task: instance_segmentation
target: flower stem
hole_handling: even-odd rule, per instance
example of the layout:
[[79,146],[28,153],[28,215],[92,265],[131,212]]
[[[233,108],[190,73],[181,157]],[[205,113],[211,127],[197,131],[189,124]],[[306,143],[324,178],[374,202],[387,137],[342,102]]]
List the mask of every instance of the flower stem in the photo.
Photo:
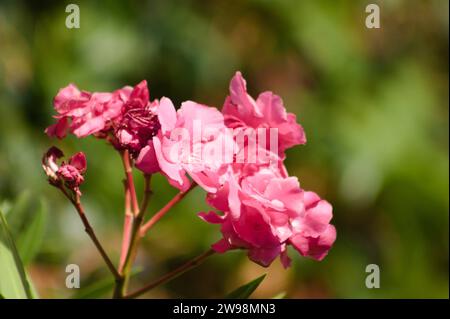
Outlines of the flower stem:
[[103,247],[99,241],[86,215],[85,214],[84,209],[81,203],[79,194],[75,194],[75,198],[69,195],[62,185],[59,188],[75,207],[78,213],[85,228],[86,233],[88,234],[111,272],[115,278],[116,282],[120,280],[121,276],[111,261]]
[[168,212],[169,212],[172,207],[179,202],[193,189],[198,185],[194,182],[192,182],[191,186],[185,191],[184,192],[180,192],[176,195],[160,210],[147,222],[140,228],[140,235],[143,236],[147,233],[150,228],[155,224]]
[[143,200],[140,208],[138,208],[137,214],[133,214],[131,222],[129,222],[127,232],[129,232],[127,249],[123,250],[122,249],[121,264],[119,271],[121,275],[121,280],[116,285],[114,292],[114,298],[122,298],[126,293],[126,292],[130,278],[132,265],[136,256],[138,246],[140,241],[139,230],[142,224],[145,213],[152,193],[151,188],[151,175],[145,175],[145,187]]
[[152,289],[160,285],[168,282],[172,280],[186,272],[191,269],[199,265],[208,257],[216,252],[211,249],[189,261],[172,271],[163,276],[147,285],[141,288],[136,291],[123,297],[128,299],[135,298]]
[[125,201],[125,213],[123,229],[123,235],[122,242],[120,259],[119,264],[119,270],[118,268],[119,273],[122,273],[125,260],[130,241],[131,235],[131,231],[133,218],[133,214],[131,210],[131,201],[130,192],[128,187],[128,183],[124,179]]
[[130,155],[128,150],[125,150],[121,152],[122,160],[124,168],[126,178],[125,180],[127,184],[128,189],[130,193],[130,196],[132,211],[135,216],[138,215],[139,211],[139,207],[135,188],[132,169],[132,165]]

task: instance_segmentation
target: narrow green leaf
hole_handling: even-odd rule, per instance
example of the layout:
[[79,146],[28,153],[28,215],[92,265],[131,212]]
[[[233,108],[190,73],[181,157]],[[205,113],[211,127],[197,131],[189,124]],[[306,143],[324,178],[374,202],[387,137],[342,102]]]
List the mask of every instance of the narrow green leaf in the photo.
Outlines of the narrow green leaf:
[[225,297],[228,299],[247,299],[257,288],[261,283],[265,277],[267,275],[265,274],[261,276],[242,286],[230,293]]
[[31,193],[27,190],[25,190],[15,199],[13,203],[11,208],[6,216],[11,233],[15,234],[19,233],[22,226],[26,220],[31,206]]
[[33,299],[40,299],[40,297],[35,287],[35,286],[28,273],[27,274],[27,279],[30,287],[31,297]]
[[28,265],[34,258],[39,251],[42,243],[45,231],[46,220],[47,214],[47,210],[44,201],[41,200],[40,202],[38,211],[31,215],[31,220],[21,233],[17,240],[17,247],[21,257],[24,265]]
[[272,299],[284,299],[286,296],[286,292],[282,291],[284,292],[281,292],[274,296]]
[[9,212],[12,208],[12,203],[8,200],[3,200],[0,204],[0,210],[5,214],[3,215],[7,216]]
[[31,299],[33,297],[24,267],[8,227],[6,220],[0,211],[0,293],[6,298],[13,298],[22,299],[27,298]]

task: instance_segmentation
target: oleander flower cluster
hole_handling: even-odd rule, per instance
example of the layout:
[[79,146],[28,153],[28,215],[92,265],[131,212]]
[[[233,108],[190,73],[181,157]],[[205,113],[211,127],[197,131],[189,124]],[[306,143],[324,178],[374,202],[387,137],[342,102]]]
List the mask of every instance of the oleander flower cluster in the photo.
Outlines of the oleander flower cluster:
[[[319,261],[325,257],[336,239],[336,229],[330,223],[332,216],[332,206],[314,192],[303,190],[297,178],[289,175],[284,163],[287,149],[306,143],[305,132],[292,113],[287,112],[280,97],[269,91],[261,93],[256,99],[249,95],[244,78],[238,71],[231,80],[228,94],[221,109],[191,101],[183,102],[177,109],[169,98],[151,99],[146,80],[133,87],[127,86],[111,92],[92,92],[81,90],[72,84],[61,89],[54,99],[55,123],[46,129],[48,136],[63,139],[69,134],[83,138],[91,135],[108,143],[146,176],[159,173],[165,176],[170,184],[184,194],[197,185],[205,191],[205,200],[211,207],[211,211],[197,213],[203,220],[220,228],[221,239],[211,245],[214,252],[221,253],[236,249],[246,250],[249,259],[267,268],[278,256],[284,267],[289,267],[288,245],[302,255]],[[62,151],[53,147],[44,155],[43,166],[51,184],[65,189],[77,196],[81,195],[80,186],[83,182],[86,169],[86,159],[83,153],[77,153],[66,162],[57,163],[63,156]],[[128,195],[134,190],[127,188]]]

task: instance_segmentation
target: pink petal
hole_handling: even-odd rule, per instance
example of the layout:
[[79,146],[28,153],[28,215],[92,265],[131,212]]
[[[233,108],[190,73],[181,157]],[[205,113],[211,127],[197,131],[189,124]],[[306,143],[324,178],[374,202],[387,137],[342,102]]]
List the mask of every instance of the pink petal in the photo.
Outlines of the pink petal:
[[300,234],[294,236],[289,239],[294,248],[299,251],[301,255],[309,257],[319,261],[323,259],[327,255],[329,250],[333,244],[336,238],[336,230],[333,225],[329,225],[326,230],[321,236],[317,238],[309,237],[305,237]]
[[98,116],[91,119],[82,123],[73,130],[73,134],[75,134],[78,138],[85,137],[96,132],[98,132],[102,130],[105,126],[105,122],[102,116]]
[[227,240],[223,239],[222,239],[215,243],[211,246],[213,250],[219,253],[224,253],[229,250],[234,248]]
[[85,154],[82,152],[78,152],[69,159],[69,164],[76,168],[82,175],[86,170],[87,166],[87,162]]
[[149,93],[146,80],[143,80],[134,87],[132,93],[131,91],[130,99],[136,100],[140,100],[139,101],[142,106],[146,106],[149,100]]
[[165,134],[173,129],[177,120],[177,114],[174,105],[173,105],[171,100],[165,97],[162,97],[159,103],[158,112],[158,119],[161,125],[161,129],[163,134]]
[[62,117],[54,124],[46,128],[45,133],[50,137],[56,137],[60,139],[64,138],[67,134],[68,129],[70,124],[68,118],[66,117]]
[[264,267],[268,267],[273,261],[280,253],[281,249],[279,245],[274,247],[266,248],[251,248],[248,253],[248,257],[253,261],[259,264]]
[[70,106],[71,106],[69,102],[74,101],[78,101],[82,100],[87,101],[88,99],[86,95],[83,95],[81,91],[73,84],[69,84],[69,85],[59,90],[53,101],[54,108],[58,113],[63,114],[70,110]]
[[198,213],[198,216],[205,221],[212,224],[220,224],[224,222],[223,216],[219,216],[218,214],[213,211],[211,211],[207,213],[203,212]]
[[281,254],[280,255],[280,260],[282,264],[285,269],[289,268],[291,265],[291,260],[289,256],[288,257],[287,249],[286,245],[283,245]]
[[[169,161],[166,156],[163,152],[162,148],[162,144],[159,137],[155,136],[153,139],[153,143],[155,150],[156,157],[161,170],[168,178],[169,183],[174,186],[183,191],[187,190],[189,188],[190,184],[189,180],[187,179],[186,174],[179,163],[174,163]],[[165,139],[164,137],[161,139]]]
[[236,72],[230,83],[230,88],[229,86],[231,100],[237,107],[238,112],[244,117],[255,115],[259,116],[256,106],[256,103],[251,96],[247,94],[246,83],[245,79],[242,76],[241,72]]
[[287,114],[282,99],[278,96],[269,91],[260,94],[257,99],[256,103],[261,113],[264,117],[264,121],[275,124],[276,123],[280,123],[287,120]]
[[135,164],[138,169],[147,174],[152,174],[160,171],[160,169],[153,144],[152,142],[149,142],[149,144],[143,148],[141,150],[139,154]]
[[317,203],[317,205],[307,210],[304,219],[304,223],[306,227],[307,227],[305,231],[311,236],[316,237],[326,229],[328,225],[332,218],[332,207],[326,200],[322,200]]
[[306,209],[310,208],[311,207],[321,200],[321,199],[316,193],[309,191],[308,191],[304,193],[304,204]]

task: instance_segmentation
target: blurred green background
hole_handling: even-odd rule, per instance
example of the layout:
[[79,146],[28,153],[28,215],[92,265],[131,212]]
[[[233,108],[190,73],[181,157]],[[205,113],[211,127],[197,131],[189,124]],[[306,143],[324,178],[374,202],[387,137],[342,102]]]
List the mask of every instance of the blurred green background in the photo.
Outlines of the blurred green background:
[[[52,121],[52,99],[59,89],[71,82],[89,91],[112,90],[147,78],[152,98],[169,97],[178,105],[185,100],[191,99],[220,108],[228,92],[228,82],[236,70],[242,70],[252,96],[269,89],[282,96],[288,110],[295,113],[306,131],[309,143],[288,151],[287,165],[291,174],[298,176],[303,188],[315,191],[333,204],[338,238],[328,257],[321,263],[306,259],[291,251],[294,266],[285,272],[277,260],[268,270],[248,261],[243,251],[213,256],[200,267],[149,293],[146,297],[220,297],[241,284],[267,272],[268,276],[253,296],[269,298],[283,291],[288,298],[363,298],[448,297],[449,216],[448,89],[449,18],[447,1],[225,1],[77,1],[81,15],[81,29],[66,29],[65,1],[2,1],[0,5],[0,200],[17,238],[32,218],[43,198],[48,209],[43,240],[38,243],[37,255],[26,267],[42,298],[72,297],[77,294],[108,297],[109,293],[88,293],[96,289],[91,284],[109,279],[109,274],[85,233],[74,210],[57,191],[48,185],[40,166],[41,156],[50,145],[57,145],[68,155],[82,149],[88,156],[88,168],[83,198],[89,217],[111,256],[117,261],[121,239],[123,203],[121,179],[123,175],[120,159],[102,140],[68,138],[63,141],[51,140],[42,132]],[[144,241],[136,265],[141,270],[132,281],[136,288],[205,250],[220,237],[218,227],[206,224],[196,217],[197,212],[206,208],[203,191],[197,189],[158,224]],[[153,213],[176,193],[160,176],[152,180],[155,193],[150,208]],[[80,292],[65,287],[65,266],[72,263],[80,265],[82,281]],[[365,8],[368,3],[379,3],[381,10],[381,29],[367,29]],[[366,264],[378,264],[381,270],[381,289],[366,289]],[[136,174],[140,190],[142,179]]]

